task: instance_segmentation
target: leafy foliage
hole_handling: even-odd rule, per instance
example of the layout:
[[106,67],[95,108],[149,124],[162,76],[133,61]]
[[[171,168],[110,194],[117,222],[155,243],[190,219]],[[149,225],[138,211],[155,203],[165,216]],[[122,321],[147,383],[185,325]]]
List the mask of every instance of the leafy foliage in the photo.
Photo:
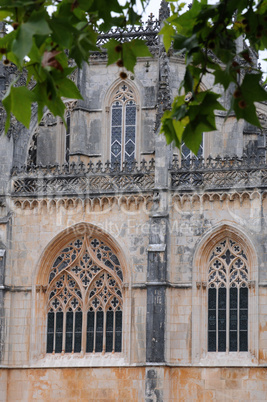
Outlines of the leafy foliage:
[[[171,110],[166,110],[162,119],[161,132],[165,134],[168,143],[174,142],[180,148],[182,141],[196,154],[204,132],[216,130],[215,117],[216,110],[223,110],[216,89],[212,88],[201,90],[203,79],[207,74],[214,77],[214,85],[222,87],[231,94],[231,107],[228,112],[234,111],[237,119],[244,119],[256,126],[260,125],[256,112],[255,102],[267,101],[267,95],[262,86],[262,73],[255,64],[255,57],[248,45],[256,51],[267,49],[267,0],[223,0],[215,5],[209,5],[206,0],[194,0],[190,8],[184,12],[185,4],[175,0],[169,0],[171,15],[164,23],[161,32],[166,51],[172,46],[174,51],[185,56],[185,71],[178,95],[174,100]],[[69,57],[81,68],[83,61],[88,62],[90,51],[99,50],[96,44],[98,31],[107,31],[113,26],[124,28],[128,25],[139,24],[141,16],[133,10],[137,0],[127,0],[123,7],[118,0],[0,0],[0,17],[13,29],[0,40],[0,56],[5,64],[11,62],[16,64],[19,70],[27,69],[28,83],[32,78],[36,83],[32,91],[25,87],[15,87],[16,82],[11,83],[2,101],[7,113],[6,130],[8,130],[11,113],[28,128],[30,123],[32,102],[38,103],[38,121],[42,118],[44,108],[48,107],[54,115],[58,115],[64,120],[64,105],[62,98],[82,99],[75,85],[68,77],[73,70],[68,64]],[[133,72],[137,57],[151,56],[144,42],[138,39],[123,43],[112,39],[105,44],[108,55],[108,64],[114,63]],[[122,71],[120,76],[125,79],[126,73]],[[149,0],[140,0],[143,6]],[[15,101],[23,98],[23,102]],[[53,11],[49,12],[50,5]]]
[[[97,31],[107,31],[113,26],[123,27],[139,23],[141,16],[134,11],[136,0],[128,0],[123,7],[118,0],[64,0],[60,1],[52,0],[1,0],[0,7],[0,18],[5,21],[10,32],[0,39],[0,56],[6,66],[11,62],[15,64],[19,70],[26,69],[29,83],[32,78],[36,84],[32,91],[25,87],[15,87],[16,82],[12,82],[2,101],[7,113],[6,132],[9,127],[11,113],[28,128],[31,117],[31,106],[35,101],[38,105],[38,121],[42,118],[44,107],[49,108],[52,113],[59,116],[64,120],[64,105],[62,98],[82,99],[81,95],[74,83],[67,77],[74,70],[68,66],[69,57],[81,68],[83,61],[88,62],[90,51],[99,49],[96,44],[97,38]],[[151,55],[143,41],[137,40],[120,45],[111,40],[107,45],[109,62],[114,62],[120,59],[122,65],[132,72],[138,56]],[[121,51],[116,51],[115,46],[121,46]],[[146,0],[140,0],[143,6]],[[22,102],[15,101],[23,98]]]
[[261,127],[256,112],[255,102],[267,101],[267,93],[262,86],[262,71],[257,68],[253,54],[247,44],[256,52],[267,48],[267,1],[245,0],[223,0],[215,5],[208,5],[206,0],[194,0],[190,9],[185,12],[181,12],[183,5],[177,6],[175,1],[171,2],[172,15],[166,20],[161,32],[166,49],[167,51],[172,43],[174,51],[185,56],[185,71],[184,78],[181,83],[179,96],[174,100],[171,111],[165,111],[162,120],[161,132],[165,133],[168,143],[174,141],[179,148],[183,141],[196,154],[201,140],[201,133],[215,130],[215,111],[223,109],[213,88],[209,88],[202,92],[200,88],[206,74],[214,77],[214,85],[222,86],[225,90],[229,90],[231,95],[231,107],[227,114],[233,111],[238,119],[243,119],[256,126]]

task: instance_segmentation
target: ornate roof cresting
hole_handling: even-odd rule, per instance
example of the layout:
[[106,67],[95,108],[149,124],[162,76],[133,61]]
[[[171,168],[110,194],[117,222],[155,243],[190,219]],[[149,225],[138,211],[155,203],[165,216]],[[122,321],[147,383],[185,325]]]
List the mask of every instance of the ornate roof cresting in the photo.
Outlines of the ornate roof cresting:
[[168,3],[164,0],[162,0],[160,5],[159,14],[159,19],[160,23],[161,23],[170,16],[170,12]]

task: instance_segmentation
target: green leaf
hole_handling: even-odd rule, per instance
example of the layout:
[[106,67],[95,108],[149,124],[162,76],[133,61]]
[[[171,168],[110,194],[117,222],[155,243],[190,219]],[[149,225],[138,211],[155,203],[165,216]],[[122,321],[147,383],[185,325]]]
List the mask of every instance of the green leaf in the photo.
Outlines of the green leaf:
[[[130,71],[134,72],[134,67],[136,63],[137,57],[151,57],[151,53],[150,53],[148,48],[143,40],[137,39],[131,40],[133,41],[126,42],[122,44],[114,39],[110,39],[104,46],[108,52],[108,61],[107,65],[112,64],[123,57],[123,62],[126,69]],[[117,46],[122,47],[122,51],[116,51]]]
[[133,41],[123,43],[123,59],[124,65],[127,69],[128,70],[134,72],[134,67],[136,63],[137,57],[151,57],[151,54],[147,46],[143,40],[137,39],[131,40]]
[[22,124],[28,128],[30,124],[31,118],[31,106],[35,99],[33,92],[32,92],[25,87],[15,87],[11,84],[3,100],[3,104],[7,112],[7,116],[8,116],[5,129],[7,133],[10,121],[10,116],[11,112]]
[[21,65],[24,58],[30,51],[32,47],[33,37],[35,35],[40,35],[44,36],[49,35],[51,31],[45,19],[46,13],[42,12],[36,12],[34,11],[31,16],[31,17],[26,23],[22,23],[17,32],[17,36],[13,43],[12,50],[18,59]]
[[161,35],[163,35],[163,42],[167,53],[171,45],[175,31],[174,27],[166,22],[164,22],[164,26],[163,27],[159,33]]
[[118,52],[114,49],[118,46],[121,46],[120,42],[114,39],[111,39],[103,46],[107,49],[108,59],[107,65],[113,64],[114,63],[121,58],[121,52]]
[[74,83],[74,82],[67,78],[62,79],[64,80],[57,81],[57,83],[56,83],[58,87],[60,95],[61,96],[68,98],[77,99],[83,99],[77,87]]
[[51,36],[53,41],[64,47],[68,49],[73,39],[73,33],[74,29],[72,25],[65,19],[64,19],[55,18],[51,20],[49,24],[51,29],[52,29],[52,34]]
[[186,127],[183,134],[183,141],[188,148],[193,151],[194,154],[197,155],[200,145],[202,141],[203,132],[206,131],[211,131],[206,129],[205,125],[201,124],[195,127],[191,124],[189,123]]
[[219,84],[223,85],[224,89],[226,90],[229,86],[231,82],[235,82],[235,81],[232,75],[228,70],[224,69],[218,69],[214,72],[214,76],[215,78],[214,85]]
[[249,103],[257,101],[259,102],[267,100],[267,93],[263,88],[260,83],[261,77],[262,79],[262,74],[246,74],[242,83],[241,88],[242,94],[244,94],[244,99]]
[[34,98],[34,94],[29,90],[25,87],[13,87],[12,90],[12,112],[17,119],[18,120],[26,127],[29,128],[30,123],[31,119],[31,106],[35,99]]

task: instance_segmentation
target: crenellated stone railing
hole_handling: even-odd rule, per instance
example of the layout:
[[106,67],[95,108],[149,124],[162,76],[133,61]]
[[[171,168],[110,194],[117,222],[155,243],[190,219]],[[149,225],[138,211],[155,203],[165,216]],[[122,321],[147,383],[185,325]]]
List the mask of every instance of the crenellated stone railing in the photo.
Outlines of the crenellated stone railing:
[[97,162],[96,164],[90,163],[86,165],[82,163],[77,164],[75,163],[61,165],[37,166],[31,165],[13,168],[11,173],[12,183],[11,194],[14,196],[24,197],[31,196],[37,197],[52,196],[71,196],[80,195],[111,194],[128,192],[132,193],[151,191],[154,187],[154,173],[155,169],[154,160],[147,162],[144,160],[139,164],[135,161],[132,163],[125,162],[121,168],[118,164],[105,163]]
[[[11,172],[12,184],[11,193],[13,197],[40,197],[100,195],[152,192],[155,188],[155,162],[152,158],[151,162],[141,161],[139,165],[136,161],[132,163],[124,163],[122,167],[117,164],[99,162],[95,164],[91,163],[87,165],[72,163],[61,166],[57,165],[41,166],[23,166],[19,168],[15,167]],[[203,159],[194,157],[186,160],[177,158],[174,159],[169,169],[169,187],[170,191],[187,192],[197,191],[201,192],[218,191],[222,190],[226,191],[267,188],[267,166],[264,156],[253,156],[238,157],[220,157]]]
[[171,179],[170,184],[172,190],[187,191],[205,191],[258,188],[263,188],[267,186],[267,166],[265,156],[255,156],[257,155],[248,156],[244,155],[243,157],[221,157],[219,156],[215,158],[209,157],[207,159],[194,157],[184,160],[180,160],[174,157],[170,170]]
[[129,26],[124,29],[117,27],[112,29],[105,33],[101,32],[99,33],[97,41],[97,45],[100,46],[104,45],[107,41],[111,39],[115,39],[120,42],[124,42],[135,39],[141,39],[146,41],[147,45],[154,46],[159,44],[159,38],[158,34],[160,30],[160,21],[153,18],[153,15],[151,15],[146,23],[141,25],[135,26]]

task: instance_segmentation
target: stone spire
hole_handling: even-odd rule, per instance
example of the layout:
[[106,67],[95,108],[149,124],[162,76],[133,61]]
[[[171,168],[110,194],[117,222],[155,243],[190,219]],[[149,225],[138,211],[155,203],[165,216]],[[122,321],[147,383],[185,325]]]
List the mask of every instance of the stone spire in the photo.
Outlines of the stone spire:
[[[0,91],[4,91],[6,89],[5,84],[5,69],[2,61],[0,61]],[[4,37],[6,33],[5,24],[3,21],[0,21],[0,38],[2,38]],[[2,95],[0,95],[0,99],[2,99]]]
[[166,19],[169,17],[170,13],[169,7],[168,3],[164,0],[161,0],[161,2],[159,12],[159,22],[161,23]]

